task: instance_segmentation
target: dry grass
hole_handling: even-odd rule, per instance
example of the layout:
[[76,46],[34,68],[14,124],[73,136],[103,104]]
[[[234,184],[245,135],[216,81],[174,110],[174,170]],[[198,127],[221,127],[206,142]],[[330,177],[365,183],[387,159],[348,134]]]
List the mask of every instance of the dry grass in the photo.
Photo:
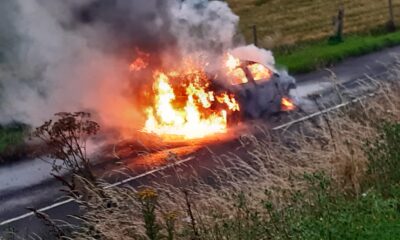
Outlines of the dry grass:
[[[359,195],[367,159],[362,148],[366,139],[371,139],[377,135],[377,124],[383,120],[400,121],[400,98],[398,94],[400,88],[397,84],[381,86],[376,96],[354,105],[337,113],[296,126],[282,133],[265,133],[263,137],[243,136],[240,140],[243,147],[247,150],[246,154],[235,152],[214,156],[220,167],[212,170],[212,174],[205,179],[201,179],[194,170],[188,175],[188,168],[176,166],[172,177],[179,180],[173,185],[168,183],[169,176],[160,177],[151,185],[157,195],[156,213],[158,217],[158,224],[163,227],[162,232],[167,236],[166,225],[172,218],[176,224],[175,229],[182,234],[173,239],[188,239],[188,235],[197,238],[193,232],[197,231],[198,239],[218,239],[210,229],[220,222],[238,217],[235,211],[241,193],[251,197],[251,201],[246,203],[246,208],[255,209],[261,214],[266,213],[266,209],[261,207],[259,203],[267,198],[277,206],[282,205],[290,192],[303,189],[305,184],[301,177],[305,173],[322,171],[328,174],[332,179],[336,179],[335,186],[340,188],[353,195]],[[114,188],[105,190],[105,194],[109,198],[100,197],[93,192],[89,201],[82,202],[82,206],[88,211],[84,217],[86,223],[84,228],[78,228],[75,239],[93,239],[97,236],[103,239],[146,239],[142,213],[143,207],[138,199],[137,190],[130,188]],[[192,211],[196,226],[194,231],[189,211]],[[211,185],[209,179],[213,179]]]
[[[233,11],[239,15],[241,28],[248,41],[252,42],[252,35],[250,27],[255,24],[258,28],[260,43],[262,47],[270,48],[285,45],[290,45],[299,42],[326,38],[333,33],[332,19],[337,13],[338,8],[343,4],[345,11],[345,33],[355,33],[373,30],[383,25],[387,22],[389,17],[387,0],[300,0],[227,0]],[[396,23],[400,23],[400,0],[393,0]]]

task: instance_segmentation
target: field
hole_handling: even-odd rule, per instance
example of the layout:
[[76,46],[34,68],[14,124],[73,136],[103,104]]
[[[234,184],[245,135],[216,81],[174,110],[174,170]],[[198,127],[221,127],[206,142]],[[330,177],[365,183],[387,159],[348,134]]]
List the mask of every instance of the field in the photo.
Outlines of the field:
[[[338,8],[343,4],[345,11],[344,33],[349,34],[375,31],[385,25],[389,18],[388,4],[387,0],[313,0],[226,0],[235,13],[240,16],[240,27],[249,43],[252,41],[252,33],[251,26],[256,24],[258,32],[260,46],[267,48],[275,48],[284,45],[292,45],[299,42],[318,40],[326,38],[333,34],[333,17],[337,15]],[[393,0],[395,19],[396,23],[400,23],[400,0]]]
[[[279,65],[293,73],[305,73],[323,67],[327,67],[347,57],[365,54],[387,47],[400,44],[400,31],[392,32],[388,26],[389,14],[388,1],[384,0],[377,1],[369,0],[346,0],[342,1],[312,0],[299,1],[291,0],[226,0],[234,12],[240,16],[240,30],[249,44],[253,42],[252,26],[257,25],[258,45],[263,48],[272,49]],[[334,34],[334,20],[340,6],[344,6],[344,41],[328,41]],[[400,0],[393,0],[394,23],[398,25],[400,21]]]

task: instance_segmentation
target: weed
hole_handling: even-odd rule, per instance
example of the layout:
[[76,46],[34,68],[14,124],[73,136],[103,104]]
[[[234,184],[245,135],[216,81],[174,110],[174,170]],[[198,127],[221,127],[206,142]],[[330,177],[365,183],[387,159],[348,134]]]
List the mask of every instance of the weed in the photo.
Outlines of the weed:
[[368,169],[367,173],[370,180],[370,185],[377,188],[382,193],[386,195],[393,195],[391,186],[398,187],[400,182],[400,173],[398,170],[400,167],[400,123],[395,123],[385,122],[380,128],[380,133],[378,138],[373,140],[367,141],[365,150],[368,157]]
[[157,223],[155,209],[156,211],[157,199],[157,194],[154,189],[146,188],[137,193],[137,197],[140,204],[143,217],[144,225],[145,223],[146,233],[147,237],[151,240],[155,240],[159,239],[159,235],[160,227]]
[[[92,172],[89,158],[87,156],[86,142],[88,137],[96,135],[99,130],[99,125],[95,122],[90,120],[90,114],[83,112],[78,112],[74,113],[57,113],[56,115],[57,119],[48,121],[34,130],[31,136],[42,140],[48,150],[49,156],[53,160],[53,169],[57,172],[65,167],[72,173],[83,177],[92,182],[95,182],[95,177]],[[61,159],[61,163],[57,162]]]

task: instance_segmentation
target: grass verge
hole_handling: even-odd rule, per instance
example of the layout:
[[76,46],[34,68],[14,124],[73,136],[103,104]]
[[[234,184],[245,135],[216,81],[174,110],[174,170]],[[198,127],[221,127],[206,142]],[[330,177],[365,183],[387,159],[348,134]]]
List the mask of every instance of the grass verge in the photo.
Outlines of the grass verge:
[[354,35],[346,37],[344,41],[340,43],[333,44],[326,41],[317,42],[292,49],[290,52],[280,51],[275,52],[276,60],[279,65],[287,67],[291,73],[303,73],[311,71],[321,67],[324,67],[342,60],[351,56],[356,56],[368,53],[388,47],[400,44],[400,31],[391,33],[387,33],[380,35]]
[[1,127],[0,125],[0,163],[3,161],[1,156],[4,155],[8,155],[8,153],[13,151],[14,147],[15,148],[23,142],[23,139],[25,135],[23,126],[15,126]]

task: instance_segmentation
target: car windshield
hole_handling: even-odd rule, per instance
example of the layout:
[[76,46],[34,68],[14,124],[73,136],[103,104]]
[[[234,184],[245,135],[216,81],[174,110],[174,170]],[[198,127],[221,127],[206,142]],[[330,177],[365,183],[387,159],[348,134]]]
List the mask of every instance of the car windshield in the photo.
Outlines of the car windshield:
[[248,81],[247,77],[244,71],[241,67],[237,67],[230,75],[231,75],[230,80],[231,78],[231,83],[232,85],[236,85],[241,84],[249,82]]
[[247,76],[246,75],[245,69],[247,69],[249,73],[255,81],[260,81],[262,80],[267,81],[273,76],[273,72],[268,68],[262,64],[258,63],[250,62],[252,63],[249,63],[245,66],[239,66],[227,74],[229,75],[231,84],[234,85],[243,84],[248,82],[249,80]]
[[259,63],[252,63],[254,64],[249,64],[247,67],[252,75],[254,80],[256,81],[263,80],[269,80],[273,74],[272,71],[263,65]]

